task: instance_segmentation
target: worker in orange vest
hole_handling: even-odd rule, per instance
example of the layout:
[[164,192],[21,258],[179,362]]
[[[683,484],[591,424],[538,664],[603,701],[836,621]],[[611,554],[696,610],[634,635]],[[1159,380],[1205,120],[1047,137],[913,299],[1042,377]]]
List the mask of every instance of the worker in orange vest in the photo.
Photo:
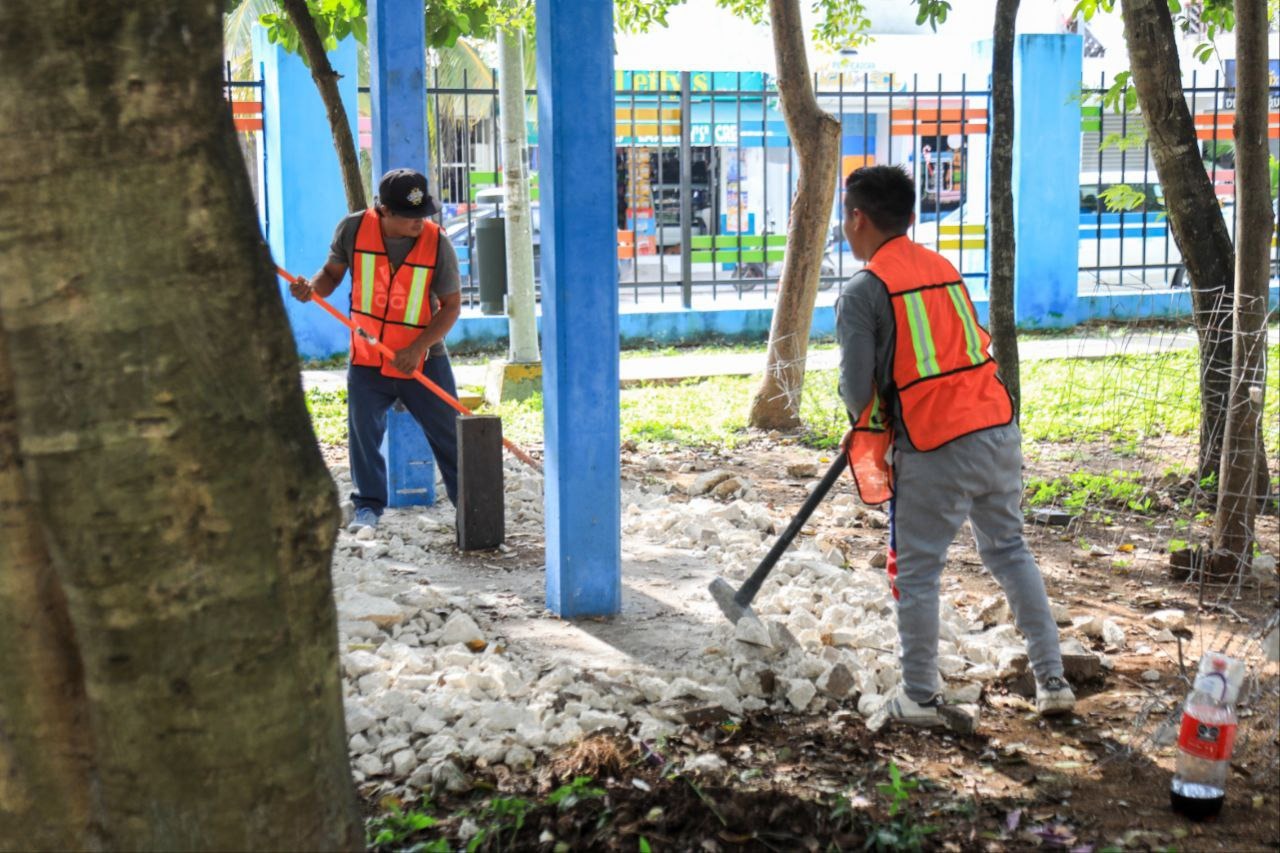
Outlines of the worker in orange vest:
[[439,225],[427,218],[438,211],[423,174],[409,169],[395,169],[382,176],[375,206],[346,216],[337,226],[326,264],[311,280],[299,279],[290,286],[293,297],[306,302],[313,292],[327,298],[352,270],[350,316],[357,328],[396,351],[395,359],[387,360],[360,333],[352,332],[348,384],[348,442],[356,508],[350,531],[376,526],[387,503],[386,461],[381,452],[389,408],[399,400],[423,428],[451,502],[457,503],[456,411],[409,375],[417,369],[452,396],[458,395],[444,339],[460,314],[460,279],[456,253]]
[[1022,535],[1021,439],[1010,396],[990,354],[990,338],[979,322],[961,276],[944,257],[913,242],[906,234],[914,221],[915,187],[903,169],[881,165],[856,169],[845,180],[844,232],[856,257],[868,263],[845,284],[836,305],[837,334],[841,348],[840,394],[855,426],[845,446],[864,503],[890,503],[890,538],[887,571],[897,605],[902,683],[888,701],[889,718],[917,725],[941,724],[938,664],[940,578],[948,549],[965,519],[969,518],[982,561],[1004,590],[1027,647],[1037,686],[1036,707],[1043,716],[1071,712],[1076,698],[1064,677],[1059,638],[1040,571]]

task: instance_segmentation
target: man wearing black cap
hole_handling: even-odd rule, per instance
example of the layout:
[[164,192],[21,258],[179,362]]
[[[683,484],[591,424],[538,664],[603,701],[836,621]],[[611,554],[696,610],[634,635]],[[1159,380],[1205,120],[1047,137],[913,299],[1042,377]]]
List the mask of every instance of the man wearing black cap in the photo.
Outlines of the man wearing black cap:
[[337,226],[326,264],[310,281],[300,280],[291,285],[292,296],[304,302],[314,293],[327,298],[339,285],[350,268],[352,275],[350,317],[359,328],[397,352],[394,360],[385,359],[360,335],[353,332],[348,373],[349,454],[355,492],[352,496],[356,509],[350,531],[376,526],[387,501],[386,462],[381,453],[388,409],[399,399],[422,427],[430,444],[451,502],[456,502],[456,452],[455,411],[409,375],[416,369],[456,398],[455,380],[443,341],[460,313],[459,271],[455,251],[440,227],[427,218],[438,211],[421,172],[399,168],[383,175],[374,207],[347,216]]

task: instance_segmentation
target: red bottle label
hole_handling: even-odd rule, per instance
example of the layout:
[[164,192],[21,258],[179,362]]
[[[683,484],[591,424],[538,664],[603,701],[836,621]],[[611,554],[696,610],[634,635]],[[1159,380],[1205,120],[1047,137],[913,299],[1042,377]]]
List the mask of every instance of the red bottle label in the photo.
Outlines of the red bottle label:
[[1189,754],[1205,759],[1215,761],[1225,760],[1230,757],[1235,739],[1237,727],[1236,723],[1226,724],[1212,724],[1203,722],[1188,714],[1184,714],[1178,740],[1181,749]]

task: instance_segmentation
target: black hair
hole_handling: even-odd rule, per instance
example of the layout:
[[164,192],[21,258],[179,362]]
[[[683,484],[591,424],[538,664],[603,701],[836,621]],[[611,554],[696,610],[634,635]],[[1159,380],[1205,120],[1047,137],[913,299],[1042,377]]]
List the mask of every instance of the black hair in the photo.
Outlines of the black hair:
[[900,167],[887,165],[877,165],[858,168],[850,173],[845,180],[845,211],[848,216],[855,209],[861,210],[880,230],[894,234],[904,233],[909,229],[915,202],[915,189],[911,177]]

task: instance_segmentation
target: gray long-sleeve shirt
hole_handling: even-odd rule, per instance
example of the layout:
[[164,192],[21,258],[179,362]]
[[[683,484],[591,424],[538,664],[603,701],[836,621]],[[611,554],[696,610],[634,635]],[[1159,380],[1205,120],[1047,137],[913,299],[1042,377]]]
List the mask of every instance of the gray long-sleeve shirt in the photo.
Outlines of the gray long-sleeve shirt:
[[[837,339],[841,349],[839,393],[854,422],[873,398],[873,384],[882,391],[890,386],[895,344],[895,321],[887,289],[879,278],[866,269],[855,274],[845,283],[835,305]],[[900,409],[895,398],[891,396],[889,413],[896,430],[896,444],[910,448],[901,426]]]

